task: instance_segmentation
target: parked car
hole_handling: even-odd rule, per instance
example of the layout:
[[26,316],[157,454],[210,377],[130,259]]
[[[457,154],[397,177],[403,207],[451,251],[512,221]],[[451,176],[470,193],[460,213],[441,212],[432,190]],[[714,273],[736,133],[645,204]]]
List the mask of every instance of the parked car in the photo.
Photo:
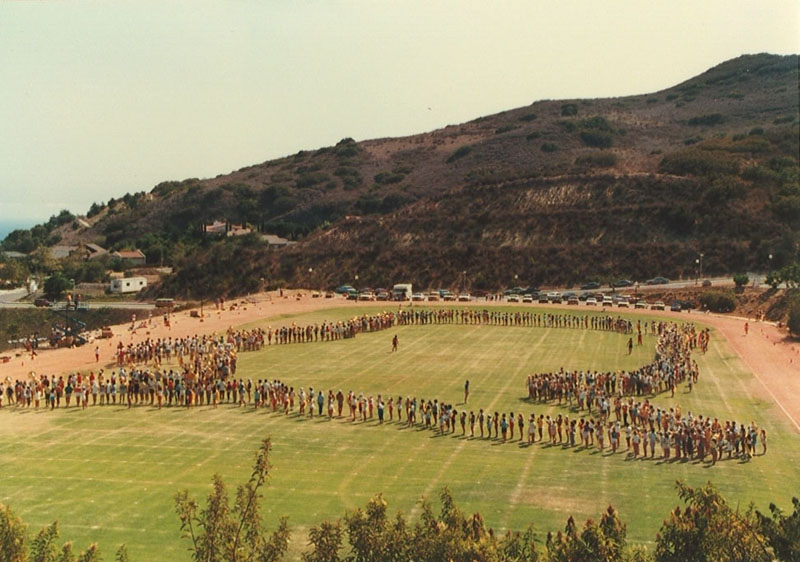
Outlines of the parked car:
[[34,306],[39,307],[51,307],[54,303],[48,299],[44,297],[39,297],[34,300]]
[[584,301],[585,301],[590,297],[591,297],[595,294],[590,291],[584,291],[578,296],[579,300]]
[[311,298],[319,298],[322,296],[320,292],[318,291],[314,291],[311,296],[313,297]]
[[513,293],[509,294],[508,294],[506,298],[507,302],[512,302],[516,303],[520,302],[520,298],[518,294]]
[[664,277],[653,277],[655,278],[648,279],[645,283],[648,285],[659,285],[668,284],[670,280]]
[[436,291],[431,291],[428,295],[427,300],[431,302],[438,301],[440,298],[440,294]]
[[358,300],[359,296],[359,293],[354,290],[347,293],[347,300]]
[[702,281],[702,287],[711,287],[712,285],[712,283],[710,279],[706,279]]
[[471,297],[469,293],[460,293],[458,296],[457,300],[460,302],[467,302],[471,301]]
[[335,293],[340,294],[347,294],[353,290],[355,290],[352,286],[348,285],[341,285],[334,290]]
[[617,306],[621,308],[629,308],[629,302],[628,298],[623,296],[617,299]]
[[579,303],[579,299],[578,297],[573,295],[567,299],[567,304],[570,305],[578,305]]
[[547,297],[550,302],[557,303],[561,303],[563,298],[562,294],[561,293],[556,291],[552,291],[547,294]]
[[577,297],[578,296],[576,292],[571,291],[567,291],[562,294],[562,299],[566,301],[573,297]]
[[365,290],[366,291],[361,291],[358,295],[358,300],[361,301],[371,301],[375,300],[375,296],[373,292]]
[[598,302],[596,298],[592,296],[593,297],[588,297],[584,303],[588,306],[597,306]]
[[637,309],[647,309],[648,307],[648,303],[642,300],[640,300],[635,303],[634,308]]
[[426,296],[422,293],[414,293],[411,300],[417,302],[424,301]]
[[670,308],[671,311],[676,312],[680,312],[682,311],[682,307],[680,301],[675,300],[672,304]]
[[530,294],[524,294],[522,298],[522,303],[532,303],[533,301],[533,296]]
[[609,295],[605,295],[602,300],[602,305],[605,306],[613,306],[614,302],[613,298]]
[[324,295],[326,299],[329,299],[334,297],[334,292],[328,291]]
[[665,310],[665,305],[662,301],[658,301],[651,305],[651,310],[661,310],[661,311]]
[[580,286],[581,290],[590,290],[599,289],[601,285],[600,284],[599,282],[595,281],[590,281]]
[[616,280],[611,283],[611,287],[617,288],[622,287],[629,287],[633,286],[633,282],[629,280],[625,279],[619,279],[617,280]]
[[541,303],[548,303],[549,299],[547,293],[541,292],[543,293],[539,293],[538,298],[538,302]]

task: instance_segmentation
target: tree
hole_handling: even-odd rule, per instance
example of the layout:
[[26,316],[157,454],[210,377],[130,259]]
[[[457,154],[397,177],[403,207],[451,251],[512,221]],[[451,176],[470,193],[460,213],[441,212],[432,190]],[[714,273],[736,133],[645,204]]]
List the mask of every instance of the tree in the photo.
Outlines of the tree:
[[564,533],[559,532],[557,536],[548,545],[549,558],[554,562],[566,562],[574,560],[580,560],[588,562],[615,561],[623,561],[628,559],[626,549],[626,527],[619,519],[617,511],[610,505],[601,518],[599,525],[589,518],[586,522],[582,531],[579,535],[573,517],[568,519]]
[[758,531],[757,521],[751,506],[745,513],[732,510],[717,490],[709,483],[699,488],[693,488],[679,481],[676,484],[681,499],[688,504],[682,511],[679,505],[663,523],[656,539],[655,562],[675,562],[688,560],[726,562],[740,561],[767,562],[772,560],[765,537]]
[[309,532],[309,543],[313,548],[311,552],[304,552],[302,555],[303,562],[338,562],[342,559],[339,556],[339,551],[341,547],[343,536],[342,527],[338,520],[335,522],[324,522],[319,526],[313,526]]
[[[101,561],[99,549],[96,544],[91,544],[85,551],[79,552],[76,556],[71,542],[66,542],[59,548],[56,543],[60,533],[56,522],[42,528],[32,542],[27,540],[27,528],[20,518],[14,515],[8,506],[0,505],[0,562],[97,562]],[[127,553],[123,545],[117,553],[116,559],[121,562],[127,561]]]
[[62,296],[66,291],[72,288],[72,282],[61,274],[59,271],[46,279],[44,286],[44,291],[46,295],[55,298]]
[[790,333],[795,336],[800,336],[800,299],[795,299],[795,301],[791,304],[788,317],[787,323]]
[[749,281],[749,277],[744,273],[740,273],[733,276],[733,280],[737,288],[741,289],[746,286]]
[[775,555],[780,560],[800,560],[800,500],[796,497],[791,499],[795,510],[788,516],[773,503],[768,506],[772,517],[766,516],[756,510],[759,528],[765,536]]
[[213,489],[207,498],[206,507],[198,511],[198,503],[190,498],[187,489],[177,493],[175,497],[176,512],[180,520],[184,537],[191,540],[194,560],[207,562],[222,561],[247,561],[270,562],[280,560],[288,549],[289,533],[287,519],[282,518],[277,529],[268,535],[263,527],[259,510],[260,489],[266,482],[270,468],[269,459],[271,443],[269,438],[265,438],[257,452],[252,473],[248,482],[238,487],[234,506],[230,507],[227,491],[221,476],[215,475],[213,479]]

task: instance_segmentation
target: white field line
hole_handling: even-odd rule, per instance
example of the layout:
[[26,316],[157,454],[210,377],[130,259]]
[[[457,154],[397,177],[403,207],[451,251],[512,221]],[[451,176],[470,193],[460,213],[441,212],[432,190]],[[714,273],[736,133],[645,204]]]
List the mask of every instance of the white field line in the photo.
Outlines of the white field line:
[[[518,366],[513,375],[508,377],[506,383],[500,391],[496,393],[494,398],[490,404],[484,409],[490,412],[496,403],[506,392],[510,385],[519,383],[518,376],[529,359],[539,347],[549,332],[544,331],[536,343],[536,345],[524,346],[521,348],[527,350],[524,361],[519,361]],[[423,493],[423,497],[427,498],[438,484],[443,475],[447,473],[455,458],[457,458],[462,450],[467,444],[467,440],[462,440],[456,447],[444,463],[434,479],[428,484]],[[409,516],[415,517],[419,511],[421,503],[417,503],[411,511]]]
[[783,405],[779,399],[765,383],[757,371],[744,356],[740,354],[734,348],[734,350],[742,362],[747,366],[749,370],[759,382],[787,417],[794,426],[797,432],[800,433],[800,424]]

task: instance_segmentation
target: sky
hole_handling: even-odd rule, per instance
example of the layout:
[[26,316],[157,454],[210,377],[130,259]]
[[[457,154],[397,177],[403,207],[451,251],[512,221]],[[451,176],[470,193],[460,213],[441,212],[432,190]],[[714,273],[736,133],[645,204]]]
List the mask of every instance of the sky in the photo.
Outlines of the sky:
[[162,181],[211,177],[302,150],[332,145],[345,136],[360,140],[416,134],[546,99],[607,97],[647,93],[670,87],[726,60],[751,53],[793,54],[800,52],[800,4],[796,0],[760,2],[732,0],[608,1],[351,1],[177,1],[19,1],[0,2],[0,224],[30,227],[65,209],[83,215],[92,203],[151,188]]

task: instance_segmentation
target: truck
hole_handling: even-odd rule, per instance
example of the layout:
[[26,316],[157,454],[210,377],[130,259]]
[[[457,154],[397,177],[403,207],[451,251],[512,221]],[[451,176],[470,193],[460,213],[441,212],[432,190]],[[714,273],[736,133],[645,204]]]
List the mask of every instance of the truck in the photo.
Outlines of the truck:
[[400,284],[394,284],[392,291],[392,299],[398,301],[407,301],[411,299],[413,292],[412,288],[412,284],[408,283],[402,283]]

